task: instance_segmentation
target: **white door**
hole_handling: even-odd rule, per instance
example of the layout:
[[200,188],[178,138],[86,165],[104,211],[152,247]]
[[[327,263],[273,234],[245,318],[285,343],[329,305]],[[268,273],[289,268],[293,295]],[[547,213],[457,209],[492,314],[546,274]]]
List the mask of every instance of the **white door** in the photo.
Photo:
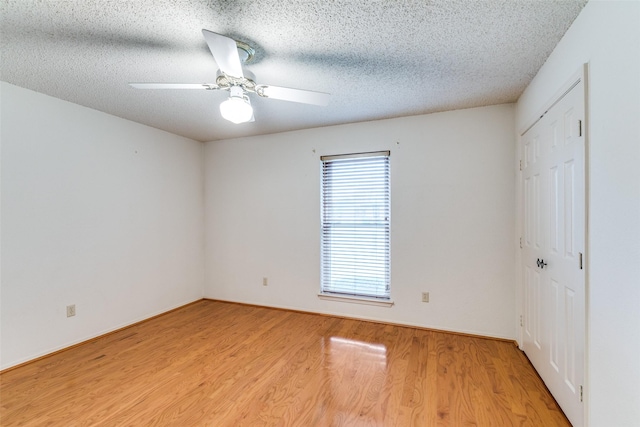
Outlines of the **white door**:
[[583,425],[582,387],[584,382],[585,336],[585,278],[583,266],[585,238],[585,148],[584,79],[580,78],[579,82],[552,106],[539,121],[522,136],[523,152],[522,166],[523,180],[524,233],[523,238],[523,344],[525,352],[566,415],[575,427]]

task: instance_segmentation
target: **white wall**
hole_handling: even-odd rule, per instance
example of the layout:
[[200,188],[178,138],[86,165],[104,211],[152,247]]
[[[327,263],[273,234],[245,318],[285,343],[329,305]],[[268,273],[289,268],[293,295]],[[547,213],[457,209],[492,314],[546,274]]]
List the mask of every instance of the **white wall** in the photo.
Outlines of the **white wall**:
[[589,250],[587,254],[588,341],[587,399],[591,426],[638,426],[640,422],[640,165],[640,1],[591,1],[586,6],[520,99],[517,106],[516,129],[521,130],[569,77],[584,63],[589,63],[588,176],[588,228]]
[[[1,367],[5,368],[201,298],[204,274],[203,257],[203,203],[202,144],[8,84],[1,83],[2,204],[1,209]],[[67,319],[65,306],[76,303],[77,315]]]
[[[205,149],[206,277],[205,296],[211,298],[372,319],[500,337],[515,338],[514,258],[515,225],[514,105],[496,106],[206,143]],[[392,220],[391,251],[392,297],[396,305],[389,308],[322,300],[318,299],[320,268],[320,155],[391,150]],[[430,291],[431,302],[427,304],[420,301],[421,291]],[[270,286],[262,287],[262,277],[268,277]]]

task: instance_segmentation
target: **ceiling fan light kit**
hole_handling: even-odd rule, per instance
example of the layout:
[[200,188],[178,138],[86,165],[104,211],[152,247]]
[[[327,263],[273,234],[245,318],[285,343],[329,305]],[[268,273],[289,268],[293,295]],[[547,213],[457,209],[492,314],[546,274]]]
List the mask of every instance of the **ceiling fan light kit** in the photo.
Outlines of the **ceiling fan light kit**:
[[226,90],[230,92],[229,98],[220,104],[220,111],[223,118],[236,124],[254,121],[253,110],[248,95],[250,93],[254,93],[261,97],[324,106],[328,104],[330,95],[326,93],[260,84],[256,84],[250,72],[244,73],[242,69],[242,63],[250,62],[253,58],[255,53],[254,49],[245,43],[236,41],[228,37],[203,29],[202,32],[212,54],[219,68],[215,84],[208,83],[200,84],[165,83],[128,83],[135,89],[192,89],[215,90]]
[[243,89],[239,86],[232,86],[230,89],[230,97],[220,104],[220,111],[223,118],[236,124],[247,122],[252,120],[253,116],[253,109],[251,106],[248,96],[245,95]]

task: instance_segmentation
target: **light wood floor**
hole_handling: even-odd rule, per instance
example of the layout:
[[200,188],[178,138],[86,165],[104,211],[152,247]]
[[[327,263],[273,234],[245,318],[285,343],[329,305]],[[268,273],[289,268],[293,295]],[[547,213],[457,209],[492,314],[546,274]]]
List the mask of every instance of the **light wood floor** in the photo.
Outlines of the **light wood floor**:
[[82,426],[89,425],[112,426],[160,425],[165,426],[461,426],[566,426],[570,425],[523,354],[512,343],[375,323],[203,300],[160,317],[0,375],[0,424],[4,427],[23,425]]

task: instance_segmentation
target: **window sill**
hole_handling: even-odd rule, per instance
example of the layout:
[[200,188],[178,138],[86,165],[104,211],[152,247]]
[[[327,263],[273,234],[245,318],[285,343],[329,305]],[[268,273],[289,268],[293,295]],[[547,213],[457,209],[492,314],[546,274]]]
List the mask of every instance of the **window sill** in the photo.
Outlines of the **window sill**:
[[340,302],[362,304],[369,305],[386,307],[390,307],[394,305],[394,302],[391,300],[381,300],[379,299],[362,297],[337,295],[333,294],[319,293],[318,298],[325,300],[336,301]]

